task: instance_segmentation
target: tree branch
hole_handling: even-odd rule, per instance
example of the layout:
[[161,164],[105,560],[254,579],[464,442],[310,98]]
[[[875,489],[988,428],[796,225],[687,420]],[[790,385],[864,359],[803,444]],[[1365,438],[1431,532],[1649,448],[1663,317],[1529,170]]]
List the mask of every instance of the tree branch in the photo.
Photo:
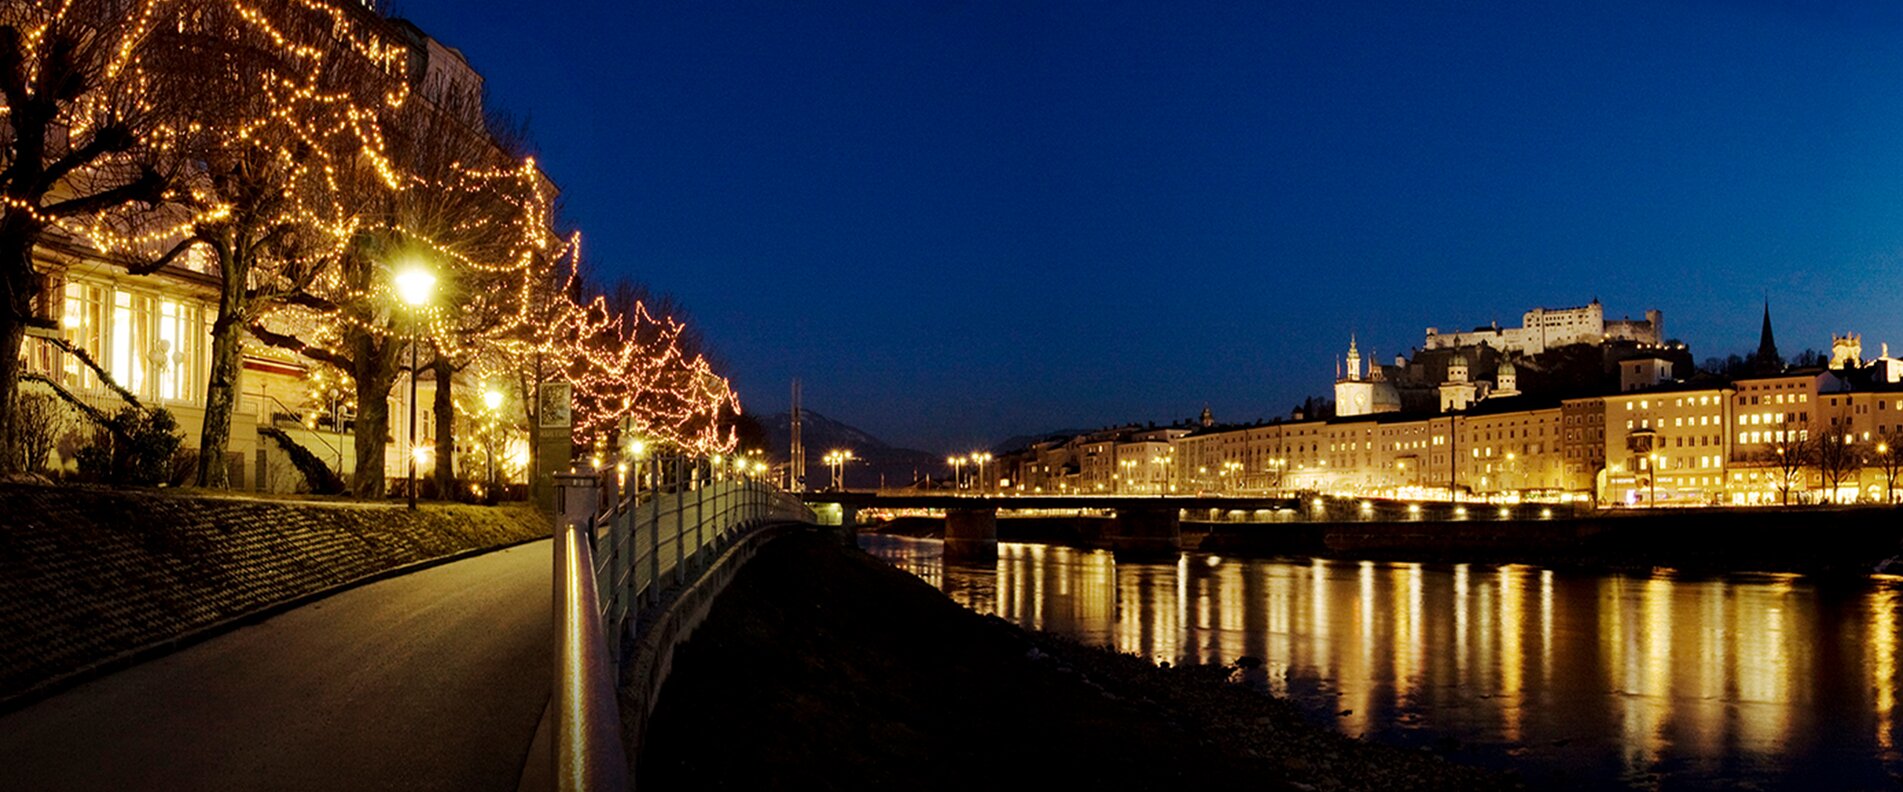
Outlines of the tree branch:
[[118,384],[110,374],[87,353],[85,349],[77,346],[64,339],[55,337],[42,337],[45,342],[73,356],[93,371],[99,379],[125,401],[142,412],[148,411],[141,401],[132,393]]
[[48,191],[70,172],[91,162],[102,155],[127,150],[135,139],[123,125],[115,124],[98,128],[84,146],[71,150],[47,167],[31,187],[36,194]]
[[165,179],[155,171],[147,168],[134,181],[100,192],[55,203],[47,207],[41,214],[53,216],[67,216],[96,211],[127,203],[141,201],[149,203],[155,202],[161,198],[165,187]]
[[325,348],[310,345],[293,335],[277,333],[269,330],[258,323],[251,323],[246,327],[253,335],[268,345],[293,352],[317,361],[331,364],[348,371],[356,371],[356,362],[349,357]]
[[199,235],[191,235],[181,240],[163,255],[152,261],[128,265],[126,269],[129,274],[142,275],[153,273],[167,266],[194,246],[205,241]]

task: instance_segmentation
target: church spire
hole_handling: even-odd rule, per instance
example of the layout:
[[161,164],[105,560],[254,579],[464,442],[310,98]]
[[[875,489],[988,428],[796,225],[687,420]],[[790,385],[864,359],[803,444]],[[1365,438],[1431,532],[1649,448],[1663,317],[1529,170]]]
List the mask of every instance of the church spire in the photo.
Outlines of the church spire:
[[1760,375],[1776,374],[1782,370],[1783,363],[1775,344],[1767,296],[1764,306],[1760,342],[1755,358],[1754,371]]

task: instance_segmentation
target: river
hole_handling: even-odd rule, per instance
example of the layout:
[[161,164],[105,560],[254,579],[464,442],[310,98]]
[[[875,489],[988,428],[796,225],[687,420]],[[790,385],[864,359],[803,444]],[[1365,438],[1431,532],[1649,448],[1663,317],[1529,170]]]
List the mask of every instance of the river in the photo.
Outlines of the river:
[[869,535],[859,541],[869,552],[925,579],[974,611],[1165,663],[1229,663],[1246,654],[1266,660],[1270,688],[1346,734],[1411,746],[1433,746],[1465,760],[1516,768],[1536,787],[1877,789],[1903,787],[1896,708],[1903,577],[1884,576],[1824,586],[1796,575],[1742,574],[1692,577],[1661,569],[1648,574],[1562,572],[1521,565],[1238,559],[1186,553],[1175,563],[1117,563],[1109,552],[1001,542],[996,565],[945,564],[938,540]]

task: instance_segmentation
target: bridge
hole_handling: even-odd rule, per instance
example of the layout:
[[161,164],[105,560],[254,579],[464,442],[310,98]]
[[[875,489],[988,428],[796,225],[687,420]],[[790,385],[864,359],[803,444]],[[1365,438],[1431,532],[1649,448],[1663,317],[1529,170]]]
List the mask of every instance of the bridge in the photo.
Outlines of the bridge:
[[667,677],[674,647],[694,631],[715,598],[760,545],[787,531],[811,525],[815,516],[798,498],[762,481],[723,476],[708,459],[650,459],[647,488],[621,491],[613,475],[558,475],[559,510],[553,537],[343,588],[239,629],[233,629],[0,714],[0,789],[255,789],[626,790],[654,701]]
[[1113,513],[1113,524],[1105,538],[1112,551],[1124,556],[1171,556],[1180,550],[1181,514],[1196,510],[1299,510],[1301,499],[1285,496],[1074,495],[954,494],[835,491],[802,494],[805,503],[839,506],[844,524],[856,523],[856,513],[870,509],[919,509],[945,512],[944,550],[948,557],[978,560],[997,556],[997,517],[999,510],[1099,510]]
[[1578,516],[1574,504],[1425,501],[1335,496],[1300,498],[1284,495],[1094,495],[957,494],[889,491],[837,491],[802,494],[802,500],[811,505],[837,508],[842,524],[855,524],[859,512],[880,509],[942,511],[947,516],[944,535],[946,556],[963,560],[987,560],[996,556],[998,513],[1081,510],[1109,512],[1113,518],[1104,535],[1094,538],[1122,557],[1172,557],[1180,548],[1182,519],[1206,516],[1209,522],[1323,523],[1336,529],[1364,531],[1369,523],[1510,523],[1542,522]]

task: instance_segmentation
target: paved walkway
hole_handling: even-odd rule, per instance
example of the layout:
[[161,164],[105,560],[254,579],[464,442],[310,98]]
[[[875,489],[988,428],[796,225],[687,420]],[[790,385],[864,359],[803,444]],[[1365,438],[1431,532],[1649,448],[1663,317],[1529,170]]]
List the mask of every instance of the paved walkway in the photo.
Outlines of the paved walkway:
[[0,720],[0,790],[336,790],[367,789],[513,790],[549,692],[551,608],[549,542],[541,541],[363,586],[67,691]]

